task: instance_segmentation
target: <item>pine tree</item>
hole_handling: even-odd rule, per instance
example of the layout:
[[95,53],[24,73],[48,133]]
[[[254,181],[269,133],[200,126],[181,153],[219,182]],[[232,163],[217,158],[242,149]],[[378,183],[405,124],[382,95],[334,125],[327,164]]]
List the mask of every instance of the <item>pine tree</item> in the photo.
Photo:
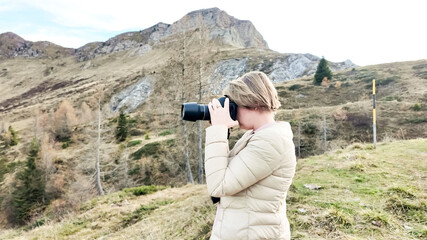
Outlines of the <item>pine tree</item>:
[[10,141],[10,145],[13,146],[18,144],[18,139],[16,131],[11,127],[13,126],[9,126],[8,130],[9,130],[11,137]]
[[323,56],[319,63],[314,77],[314,84],[319,85],[320,85],[325,77],[329,80],[333,79],[332,78],[332,73],[329,67],[328,68],[328,64],[324,57]]
[[[5,175],[7,171],[6,164],[6,160],[2,157],[0,157],[0,187],[2,186],[4,177],[4,173]],[[0,153],[3,155],[3,154],[1,151]],[[1,198],[0,200],[0,205],[1,203]]]
[[30,144],[30,150],[27,159],[26,166],[23,171],[19,172],[17,177],[18,181],[17,187],[13,193],[13,205],[15,209],[15,214],[17,223],[22,224],[30,220],[30,213],[34,208],[38,206],[43,205],[45,192],[45,184],[44,179],[42,175],[42,171],[37,168],[36,164],[36,160],[39,154],[39,145],[35,137]]
[[126,114],[121,111],[119,116],[118,123],[116,130],[116,139],[121,142],[121,141],[125,141],[128,136],[128,122]]

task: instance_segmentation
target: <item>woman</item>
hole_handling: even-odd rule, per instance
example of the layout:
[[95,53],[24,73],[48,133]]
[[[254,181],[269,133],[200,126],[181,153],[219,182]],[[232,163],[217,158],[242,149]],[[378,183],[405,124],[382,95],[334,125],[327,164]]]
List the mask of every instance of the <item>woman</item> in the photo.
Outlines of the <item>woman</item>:
[[[225,101],[224,108],[216,98],[209,105],[212,126],[206,128],[205,167],[208,191],[211,196],[221,198],[211,236],[211,240],[220,239],[290,239],[290,229],[286,214],[286,195],[295,172],[296,161],[294,145],[292,139],[293,135],[289,123],[285,122],[275,122],[274,117],[275,112],[280,106],[276,90],[268,77],[263,72],[250,72],[231,82],[225,90],[225,95],[237,104],[237,121],[231,120],[229,112],[229,99]],[[227,137],[228,129],[237,125],[244,129],[249,130],[238,141],[230,152]]]

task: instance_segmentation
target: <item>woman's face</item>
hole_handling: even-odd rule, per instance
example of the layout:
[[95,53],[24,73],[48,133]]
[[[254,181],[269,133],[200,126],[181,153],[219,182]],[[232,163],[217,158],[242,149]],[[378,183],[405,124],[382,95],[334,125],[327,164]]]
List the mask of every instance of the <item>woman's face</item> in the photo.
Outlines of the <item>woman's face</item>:
[[237,119],[239,123],[240,128],[243,129],[248,130],[253,129],[253,121],[255,116],[254,115],[254,110],[252,110],[248,108],[238,106],[237,109]]
[[249,130],[255,130],[264,125],[268,123],[274,122],[274,113],[270,111],[265,111],[237,106],[237,119],[239,123],[239,127],[242,129]]

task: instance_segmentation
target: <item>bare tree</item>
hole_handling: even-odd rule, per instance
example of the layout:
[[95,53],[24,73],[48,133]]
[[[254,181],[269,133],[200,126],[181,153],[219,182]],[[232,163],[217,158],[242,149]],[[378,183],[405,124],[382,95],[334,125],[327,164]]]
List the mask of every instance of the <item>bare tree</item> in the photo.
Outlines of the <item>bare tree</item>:
[[[204,184],[204,171],[203,150],[202,145],[203,137],[202,122],[198,120],[198,158],[199,156],[198,168],[199,184]],[[198,83],[199,91],[198,90],[199,98],[198,100],[199,104],[202,100],[203,90],[203,82],[202,84],[203,78],[203,52],[200,52],[199,59],[199,79]],[[202,14],[199,14],[198,19],[200,23],[201,27],[200,28],[199,41],[200,49],[205,49],[205,35],[206,27],[204,24],[203,18]]]
[[72,129],[71,127],[77,123],[77,119],[75,113],[75,111],[73,107],[68,100],[64,100],[59,106],[54,115],[54,127],[53,131],[55,135],[56,140],[63,141],[69,141],[72,135]]
[[301,111],[299,108],[296,112],[296,118],[298,121],[298,158],[302,157],[301,156]]
[[92,122],[94,118],[93,113],[89,106],[85,103],[87,102],[83,102],[80,108],[82,108],[81,109],[80,123],[86,124]]
[[4,133],[6,130],[6,126],[5,128],[6,124],[4,121],[0,121],[0,134]]
[[302,157],[301,156],[301,122],[299,119],[298,124],[298,158]]
[[323,151],[326,151],[327,149],[327,132],[326,117],[327,116],[323,115]]
[[37,124],[40,129],[40,133],[41,131],[42,133],[48,131],[48,130],[52,125],[52,117],[47,113],[39,113],[38,117]]
[[123,167],[123,171],[124,179],[123,178],[124,184],[123,182],[124,187],[128,187],[129,183],[128,172],[129,172],[128,163],[129,159],[129,155],[125,150],[125,155]]
[[99,88],[98,91],[98,134],[96,148],[96,152],[95,171],[95,183],[98,193],[98,195],[104,195],[104,192],[101,184],[100,173],[100,158],[101,138],[101,92],[101,88]]
[[[184,120],[181,120],[183,129],[184,145],[184,153],[185,163],[187,175],[187,182],[190,183],[194,183],[191,168],[189,157],[188,142],[188,136],[187,132],[186,123]],[[185,75],[186,67],[185,69],[186,51],[186,33],[184,29],[183,36],[182,59],[182,63],[181,74],[183,86],[184,86],[182,90],[181,99],[182,103],[186,102],[185,101],[185,92],[186,86],[185,82],[186,82]]]
[[187,130],[185,121],[181,119],[183,128],[184,144],[184,151],[185,163],[187,175],[187,182],[190,183],[194,183],[193,176],[192,177],[191,167],[189,159],[188,142]]
[[6,131],[7,131],[6,125],[7,125],[5,121],[1,120],[3,121],[0,121],[0,144],[7,144],[5,143],[6,139],[5,140],[7,133]]
[[[98,84],[95,91],[94,98],[90,99],[95,104],[95,100],[97,108],[96,130],[87,130],[92,139],[92,133],[96,132],[96,141],[93,147],[95,154],[94,173],[92,176],[91,183],[94,188],[96,188],[98,195],[104,195],[104,191],[102,186],[101,177],[101,169],[100,165],[101,159],[101,154],[102,120],[102,112],[101,101],[103,97],[104,92],[103,91],[103,86]],[[87,109],[84,111],[88,111],[91,109]],[[84,120],[89,120],[88,118]],[[83,119],[80,120],[83,121]]]
[[[54,161],[55,155],[55,151],[53,147],[54,143],[53,138],[52,140],[48,133],[43,133],[43,135],[40,146],[41,165],[43,172],[44,170],[44,175],[46,186],[46,192],[55,194],[58,190],[56,185],[55,182],[51,182],[53,173],[54,174],[55,170]],[[58,186],[61,187],[63,186]]]
[[201,121],[198,121],[198,158],[199,156],[198,168],[199,184],[204,184],[204,168],[203,153],[202,142],[203,138],[203,134],[202,125]]
[[40,110],[36,107],[34,110],[34,112],[35,118],[33,132],[34,130],[34,137],[37,139],[41,138],[41,134],[42,130],[40,126]]

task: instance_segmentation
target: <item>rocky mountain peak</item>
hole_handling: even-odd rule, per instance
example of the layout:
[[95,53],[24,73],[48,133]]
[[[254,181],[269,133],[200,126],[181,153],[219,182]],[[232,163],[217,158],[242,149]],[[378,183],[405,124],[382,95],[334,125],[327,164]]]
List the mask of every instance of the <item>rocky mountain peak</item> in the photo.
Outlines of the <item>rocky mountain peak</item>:
[[[24,40],[23,38],[16,34],[11,32],[8,32],[0,34],[0,56],[7,57],[12,57],[21,55],[25,55],[24,56],[28,54],[28,48],[31,43],[31,42]],[[30,53],[29,56],[34,55],[34,53]]]
[[2,43],[5,42],[9,43],[18,42],[25,42],[25,40],[23,38],[16,34],[12,32],[5,32],[0,34],[0,40]]
[[174,32],[180,32],[197,28],[207,30],[209,33],[209,40],[217,39],[221,39],[225,44],[237,47],[249,48],[251,47],[267,49],[269,47],[260,33],[256,30],[254,26],[250,21],[237,19],[229,15],[224,11],[217,8],[210,8],[208,9],[203,9],[191,12],[186,15],[172,25]]
[[9,58],[16,57],[20,56],[30,58],[47,57],[51,57],[68,56],[72,54],[74,50],[69,48],[65,48],[50,42],[46,41],[40,41],[36,42],[28,41],[16,34],[11,32],[8,32],[0,34],[0,58]]
[[205,32],[208,41],[215,41],[216,44],[236,47],[241,48],[257,48],[268,49],[268,45],[263,38],[250,21],[239,20],[229,15],[224,11],[217,8],[210,8],[191,12],[172,24],[160,22],[157,24],[141,31],[124,33],[111,38],[105,42],[88,44],[76,50],[76,55],[80,61],[91,59],[101,55],[133,49],[132,54],[144,55],[161,42],[173,41],[182,38],[182,33],[186,32],[199,30]]

